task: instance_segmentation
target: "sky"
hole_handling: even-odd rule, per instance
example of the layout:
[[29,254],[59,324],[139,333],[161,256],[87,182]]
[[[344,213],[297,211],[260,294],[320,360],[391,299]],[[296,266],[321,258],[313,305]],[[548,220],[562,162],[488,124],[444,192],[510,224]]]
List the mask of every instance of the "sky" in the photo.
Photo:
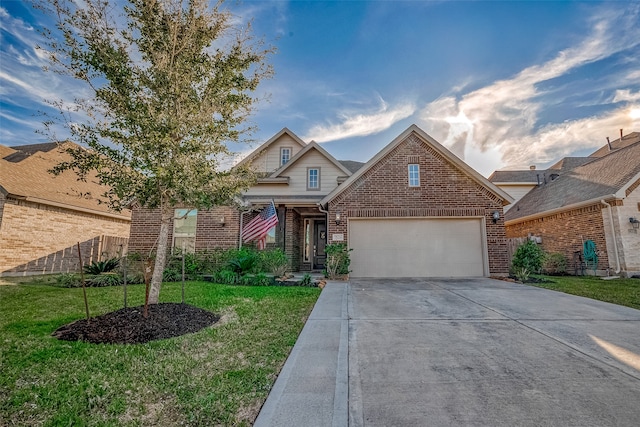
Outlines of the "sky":
[[[255,145],[234,147],[244,155],[285,127],[306,141],[315,140],[339,160],[367,161],[414,123],[486,177],[497,169],[528,169],[529,164],[544,168],[565,156],[586,156],[611,140],[640,129],[640,1],[559,1],[244,1],[224,4],[232,11],[236,25],[245,26],[251,21],[253,32],[278,50],[269,59],[276,74],[261,84],[257,94],[261,99],[250,121],[259,129],[254,133]],[[47,142],[46,137],[35,132],[43,127],[40,111],[53,111],[45,100],[71,101],[84,90],[76,82],[42,70],[47,57],[35,47],[42,43],[37,29],[51,27],[51,21],[23,1],[0,0],[0,143],[11,146]]]

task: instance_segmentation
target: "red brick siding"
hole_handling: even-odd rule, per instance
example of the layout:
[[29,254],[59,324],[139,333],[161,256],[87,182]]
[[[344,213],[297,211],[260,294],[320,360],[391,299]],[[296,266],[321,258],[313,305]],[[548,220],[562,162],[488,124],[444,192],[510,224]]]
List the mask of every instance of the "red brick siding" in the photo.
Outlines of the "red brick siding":
[[[217,207],[210,210],[199,210],[197,214],[196,241],[196,250],[220,248],[227,249],[238,247],[239,239],[240,215],[238,210],[232,207]],[[224,226],[219,222],[223,216],[225,220]]]
[[593,205],[534,219],[523,221],[516,224],[511,224],[506,227],[506,234],[508,238],[525,237],[532,235],[542,237],[542,248],[547,253],[558,252],[563,253],[567,261],[568,270],[572,272],[574,251],[582,251],[583,240],[591,240],[595,242],[599,257],[598,269],[605,269],[609,267],[609,262],[607,254],[602,210],[604,206],[598,203]]
[[[396,147],[348,188],[329,203],[329,219],[335,218],[336,211],[340,211],[342,220],[340,226],[330,220],[328,226],[329,237],[336,233],[343,233],[346,242],[348,237],[346,220],[350,217],[432,217],[485,216],[489,266],[490,274],[504,274],[508,272],[508,255],[504,228],[502,203],[499,198],[465,174],[413,134]],[[420,171],[420,187],[408,187],[408,163],[418,163]],[[492,213],[496,210],[500,212],[501,220],[495,225],[491,219]]]
[[[240,216],[238,210],[232,207],[214,207],[210,210],[201,210],[197,211],[196,240],[196,250],[201,250],[219,248],[227,249],[234,248],[238,246]],[[159,209],[150,209],[137,207],[132,210],[132,222],[129,243],[129,251],[141,253],[146,255],[156,247],[156,242],[160,228],[161,214]],[[169,234],[169,248],[172,244],[173,232],[173,224],[172,223]],[[220,222],[221,217],[225,218],[224,226]],[[245,222],[251,220],[245,217]]]

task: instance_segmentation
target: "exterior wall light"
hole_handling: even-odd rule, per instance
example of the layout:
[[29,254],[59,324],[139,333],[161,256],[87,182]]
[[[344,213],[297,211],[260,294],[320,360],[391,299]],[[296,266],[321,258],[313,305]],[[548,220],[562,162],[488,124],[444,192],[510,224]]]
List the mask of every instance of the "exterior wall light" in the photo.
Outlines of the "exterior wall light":
[[629,221],[632,225],[634,229],[636,229],[640,228],[640,220],[639,220],[634,217],[630,217],[629,220]]
[[336,225],[339,225],[341,222],[341,215],[340,211],[337,211],[335,215],[335,221]]
[[223,216],[222,215],[219,219],[219,224],[222,226],[224,226],[226,221],[225,222],[225,217]]
[[495,225],[500,218],[500,212],[498,211],[494,211],[492,214],[492,220]]

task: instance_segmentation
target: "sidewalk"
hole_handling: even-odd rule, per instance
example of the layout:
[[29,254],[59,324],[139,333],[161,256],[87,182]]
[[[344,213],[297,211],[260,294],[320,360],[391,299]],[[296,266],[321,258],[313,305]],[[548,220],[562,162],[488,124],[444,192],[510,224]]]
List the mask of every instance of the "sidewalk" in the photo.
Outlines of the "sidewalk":
[[289,426],[324,427],[329,426],[340,427],[348,425],[348,331],[347,300],[348,282],[327,282],[315,306],[255,422],[254,427],[279,426]]

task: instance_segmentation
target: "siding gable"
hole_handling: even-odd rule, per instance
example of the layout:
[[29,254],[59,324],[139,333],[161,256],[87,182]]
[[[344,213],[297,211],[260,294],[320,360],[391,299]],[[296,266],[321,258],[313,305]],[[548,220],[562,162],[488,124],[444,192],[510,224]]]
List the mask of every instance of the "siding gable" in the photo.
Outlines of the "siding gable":
[[[263,195],[300,196],[305,195],[314,196],[323,196],[328,194],[338,186],[338,177],[345,177],[345,172],[337,167],[334,163],[322,153],[315,148],[311,147],[308,151],[294,161],[279,177],[289,177],[288,185],[276,184],[261,184],[255,185],[245,193],[250,196]],[[320,190],[307,190],[307,172],[309,168],[316,168],[320,169]]]
[[255,171],[266,173],[271,173],[280,168],[280,156],[281,148],[286,147],[291,149],[291,158],[304,148],[288,134],[285,133],[275,140],[252,160],[252,164]]

